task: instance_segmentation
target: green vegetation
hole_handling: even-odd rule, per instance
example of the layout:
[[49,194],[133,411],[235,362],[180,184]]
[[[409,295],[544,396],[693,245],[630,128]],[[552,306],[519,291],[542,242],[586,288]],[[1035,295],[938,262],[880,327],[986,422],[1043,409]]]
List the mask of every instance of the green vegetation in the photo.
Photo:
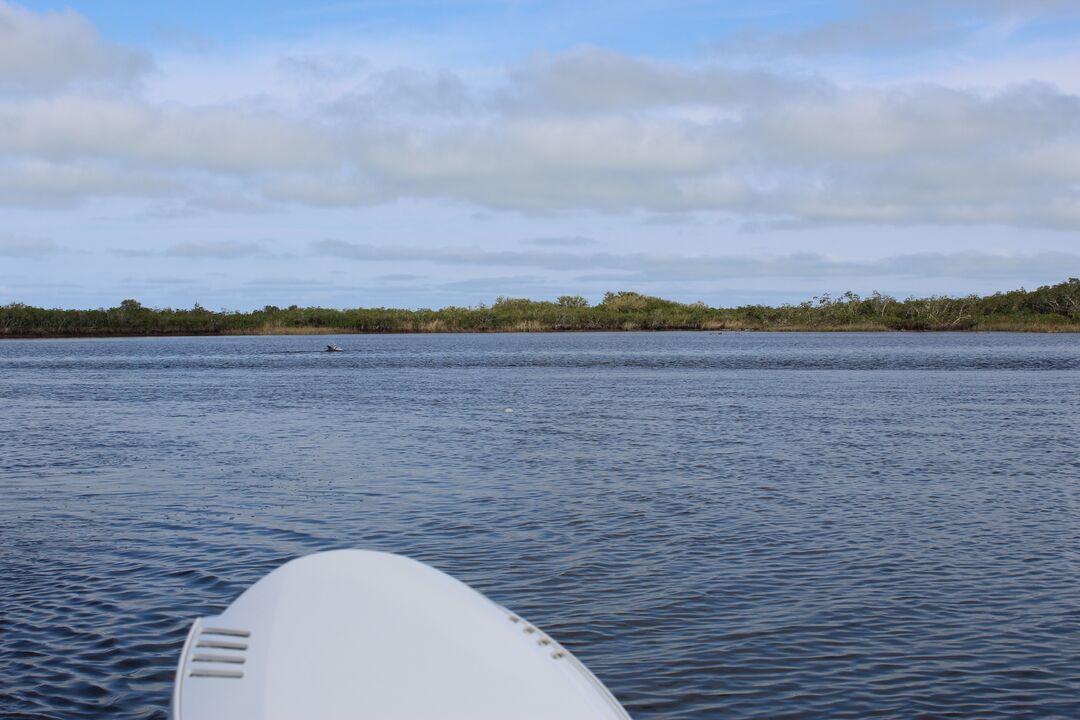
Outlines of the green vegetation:
[[701,303],[684,304],[630,292],[607,293],[601,303],[593,307],[581,296],[564,296],[553,302],[500,297],[492,306],[410,310],[380,308],[334,309],[267,306],[251,313],[209,311],[197,305],[188,310],[146,308],[135,300],[125,300],[116,308],[89,310],[43,309],[16,303],[0,307],[0,338],[79,336],[355,333],[567,331],[624,330],[948,330],[1080,331],[1080,279],[1072,278],[1065,282],[1028,291],[1024,289],[987,296],[910,298],[903,301],[876,293],[864,298],[849,292],[834,298],[826,295],[798,305],[713,308]]

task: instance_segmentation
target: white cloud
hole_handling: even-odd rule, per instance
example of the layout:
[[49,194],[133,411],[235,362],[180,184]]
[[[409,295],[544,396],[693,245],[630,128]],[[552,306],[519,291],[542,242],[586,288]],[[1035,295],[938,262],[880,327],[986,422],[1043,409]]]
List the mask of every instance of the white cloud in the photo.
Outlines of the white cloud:
[[183,187],[170,177],[127,167],[115,162],[85,163],[58,163],[35,158],[6,160],[0,154],[0,205],[50,209],[75,205],[88,198],[108,196],[137,197],[150,197],[183,191]]
[[580,236],[546,236],[542,237],[529,238],[521,241],[522,244],[531,245],[542,247],[566,248],[573,247],[582,247],[596,244],[595,240],[591,238]]
[[[663,213],[697,210],[721,211],[745,219],[784,219],[804,222],[945,223],[1080,227],[1077,209],[1080,165],[1068,160],[1080,153],[1080,98],[1045,85],[1031,84],[985,93],[925,84],[893,88],[846,88],[811,79],[805,91],[782,97],[746,88],[743,96],[715,102],[713,94],[684,95],[676,103],[666,90],[652,103],[643,93],[621,93],[617,112],[596,109],[596,102],[575,108],[559,100],[548,113],[499,112],[449,126],[416,124],[388,129],[356,126],[347,148],[357,165],[398,195],[451,198],[503,209],[528,210],[585,209],[618,212],[640,209]],[[681,116],[679,108],[716,102],[715,117]]]
[[75,83],[99,81],[110,83],[129,81],[150,68],[152,64],[146,53],[105,42],[87,19],[72,10],[36,13],[14,4],[0,0],[0,89],[32,92],[56,90]]
[[194,242],[173,243],[162,253],[170,257],[187,258],[200,258],[229,259],[244,258],[262,254],[265,252],[259,244],[255,243],[232,241],[210,241]]
[[[0,204],[46,206],[104,197],[167,197],[184,208],[254,211],[287,205],[350,207],[421,198],[523,212],[597,211],[605,214],[644,211],[669,220],[702,210],[757,224],[987,224],[1080,229],[1080,97],[1045,84],[1029,83],[979,91],[930,83],[882,86],[839,84],[816,74],[717,62],[661,61],[585,46],[558,54],[536,55],[508,68],[466,72],[447,68],[389,66],[348,53],[307,54],[282,50],[266,83],[233,88],[232,99],[203,104],[71,88],[48,96],[0,95]],[[129,52],[103,43],[86,21],[76,14],[39,14],[0,3],[0,16],[19,32],[20,51],[0,50],[0,77],[14,77],[47,49],[71,45],[75,59],[91,51],[116,59]],[[84,60],[72,63],[100,77],[129,78],[139,64]],[[283,74],[327,80],[317,100],[279,79]],[[76,75],[50,70],[34,86],[59,89]]]
[[333,53],[329,55],[322,55],[310,53],[305,53],[294,55],[284,55],[277,60],[277,67],[281,72],[301,82],[306,82],[326,80],[338,80],[352,78],[366,65],[366,61],[361,57],[354,55]]
[[478,248],[385,246],[323,239],[309,244],[313,254],[370,262],[388,262],[464,266],[530,268],[539,270],[620,271],[617,277],[625,281],[680,281],[758,278],[884,277],[961,278],[1014,281],[1032,277],[1053,277],[1080,275],[1080,255],[1054,252],[1009,255],[986,253],[917,253],[865,260],[849,260],[810,253],[764,256],[734,255],[730,256],[635,253],[584,253],[541,251],[495,251]]
[[213,173],[243,173],[283,169],[329,168],[332,164],[333,148],[321,135],[319,125],[310,125],[272,113],[239,106],[190,108],[174,105],[153,106],[134,99],[68,93],[58,97],[0,101],[0,153],[35,157],[58,162],[93,160],[130,163],[136,169],[164,171],[192,170]]
[[502,100],[513,111],[531,113],[567,112],[573,114],[601,111],[607,112],[653,110],[662,111],[679,106],[699,106],[722,111],[771,100],[783,99],[827,89],[827,83],[812,75],[782,75],[761,67],[726,66],[714,63],[700,65],[666,62],[634,57],[610,50],[585,46],[561,53],[535,55],[509,71],[510,84]]
[[115,254],[128,257],[157,257],[211,259],[236,259],[264,255],[268,254],[260,244],[252,242],[247,242],[224,240],[222,241],[192,241],[176,243],[170,245],[161,250],[153,250],[138,248],[119,248],[111,251]]
[[11,236],[0,235],[0,257],[15,258],[30,258],[54,255],[61,251],[61,247],[52,239]]

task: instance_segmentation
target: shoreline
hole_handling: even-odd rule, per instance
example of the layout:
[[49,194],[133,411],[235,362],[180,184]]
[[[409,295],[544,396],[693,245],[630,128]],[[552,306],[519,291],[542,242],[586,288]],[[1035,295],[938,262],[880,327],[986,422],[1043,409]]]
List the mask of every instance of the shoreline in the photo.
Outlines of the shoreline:
[[864,298],[850,291],[836,298],[826,294],[796,305],[768,306],[711,307],[701,302],[683,303],[630,291],[608,292],[596,306],[581,296],[562,296],[553,301],[500,297],[491,305],[414,309],[367,307],[344,309],[271,305],[245,312],[208,310],[197,304],[192,309],[148,308],[135,299],[125,299],[116,307],[85,310],[35,307],[19,303],[0,306],[0,339],[257,335],[310,335],[559,332],[662,332],[669,331],[734,332],[1007,332],[1046,333],[1080,332],[1080,277],[1054,285],[967,297],[934,296],[901,300],[876,292]]
[[923,334],[947,333],[968,334],[992,333],[1055,334],[1080,333],[1080,324],[1062,324],[1030,325],[1001,323],[987,326],[962,327],[902,328],[882,326],[805,326],[629,328],[542,328],[470,329],[464,328],[381,330],[360,330],[345,328],[304,327],[249,330],[232,330],[220,332],[152,332],[146,333],[124,332],[12,334],[0,335],[1,340],[114,339],[129,338],[299,336],[383,335],[482,335],[505,334],[640,333],[686,332],[697,333],[812,333],[829,334],[852,333],[900,333]]

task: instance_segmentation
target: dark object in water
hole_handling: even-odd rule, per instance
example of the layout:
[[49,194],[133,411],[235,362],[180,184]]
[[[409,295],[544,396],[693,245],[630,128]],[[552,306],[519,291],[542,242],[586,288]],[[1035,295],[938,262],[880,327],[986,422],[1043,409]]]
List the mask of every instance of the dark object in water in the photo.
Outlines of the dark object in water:
[[326,352],[344,352],[343,348],[337,345],[333,344],[328,344],[326,347]]

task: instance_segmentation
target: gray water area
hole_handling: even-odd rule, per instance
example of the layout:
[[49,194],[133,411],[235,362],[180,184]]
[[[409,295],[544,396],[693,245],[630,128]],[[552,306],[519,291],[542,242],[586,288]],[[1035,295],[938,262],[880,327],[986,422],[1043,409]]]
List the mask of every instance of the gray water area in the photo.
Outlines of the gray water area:
[[[572,650],[608,685],[636,719],[830,717],[1080,717],[1080,336],[997,334],[855,334],[617,333],[567,334],[181,338],[0,342],[0,716],[7,718],[165,718],[179,648],[192,617],[218,612],[248,585],[290,558],[329,548],[360,547],[406,553],[452,574],[536,623]],[[344,354],[318,352],[330,341],[344,346]]]

